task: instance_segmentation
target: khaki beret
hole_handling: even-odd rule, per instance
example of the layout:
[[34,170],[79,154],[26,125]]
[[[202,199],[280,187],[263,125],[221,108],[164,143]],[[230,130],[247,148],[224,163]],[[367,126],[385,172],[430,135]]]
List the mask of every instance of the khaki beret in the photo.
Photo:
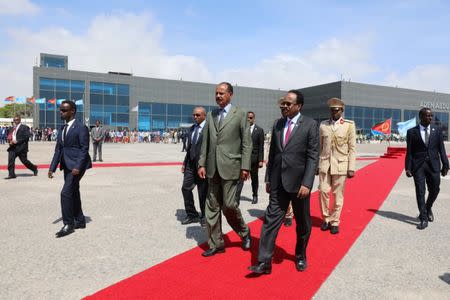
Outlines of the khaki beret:
[[329,99],[327,103],[330,108],[336,107],[340,108],[344,108],[345,104],[344,103],[341,99],[337,98],[332,98],[330,99]]

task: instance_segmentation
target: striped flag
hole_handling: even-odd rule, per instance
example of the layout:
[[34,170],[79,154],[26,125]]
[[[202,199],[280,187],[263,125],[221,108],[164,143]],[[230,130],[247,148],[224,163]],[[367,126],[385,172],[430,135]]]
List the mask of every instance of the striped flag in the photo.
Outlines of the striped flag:
[[35,100],[35,103],[38,104],[45,104],[46,102],[46,98],[39,98]]
[[75,101],[75,104],[78,105],[83,105],[83,99],[79,99]]
[[51,104],[56,104],[56,98],[52,98],[47,101],[47,102]]
[[57,99],[56,103],[59,105],[61,105],[62,102],[66,100],[67,99]]
[[16,103],[22,104],[26,103],[26,97],[16,97],[15,102],[16,100]]
[[36,100],[34,96],[31,97],[27,98],[26,99],[27,103],[31,103],[34,104]]
[[14,96],[10,96],[6,98],[3,100],[6,102],[14,102],[15,101],[15,97]]
[[372,135],[390,135],[391,133],[391,127],[392,119],[390,118],[382,122],[375,124],[371,129],[371,131]]

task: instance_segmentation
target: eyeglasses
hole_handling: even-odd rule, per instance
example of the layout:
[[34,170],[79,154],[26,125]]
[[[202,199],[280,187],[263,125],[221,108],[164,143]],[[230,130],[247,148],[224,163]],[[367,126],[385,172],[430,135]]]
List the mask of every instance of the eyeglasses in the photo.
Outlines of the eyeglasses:
[[69,109],[59,109],[61,110],[59,111],[64,113],[69,111]]
[[286,102],[282,102],[278,105],[281,107],[290,107],[294,105],[296,105],[296,103]]
[[249,119],[254,119],[254,117],[246,117]]
[[337,112],[341,110],[341,108],[330,108],[330,111],[335,112]]

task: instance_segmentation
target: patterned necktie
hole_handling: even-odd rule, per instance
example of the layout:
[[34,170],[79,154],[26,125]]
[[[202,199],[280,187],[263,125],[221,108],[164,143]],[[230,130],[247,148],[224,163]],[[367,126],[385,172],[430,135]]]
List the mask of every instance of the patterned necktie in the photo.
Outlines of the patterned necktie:
[[423,129],[425,130],[425,138],[424,136],[425,142],[425,144],[428,148],[429,141],[429,137],[428,128]]
[[293,122],[291,121],[293,120],[289,120],[287,129],[285,135],[284,141],[284,145],[286,145],[289,139],[291,132],[292,128],[291,126]]

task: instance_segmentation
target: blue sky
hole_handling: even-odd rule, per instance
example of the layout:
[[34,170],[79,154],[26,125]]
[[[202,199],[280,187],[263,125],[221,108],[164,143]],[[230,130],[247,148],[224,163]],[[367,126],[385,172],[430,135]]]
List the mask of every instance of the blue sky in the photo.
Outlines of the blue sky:
[[346,80],[368,83],[445,92],[450,92],[448,81],[450,74],[450,1],[225,1],[94,1],[66,1],[0,0],[0,77],[0,97],[32,95],[32,66],[40,52],[69,55],[69,68],[99,72],[116,71],[132,72],[137,76],[142,76],[210,82],[227,81],[241,85],[285,89],[296,88],[340,80],[341,76]]

